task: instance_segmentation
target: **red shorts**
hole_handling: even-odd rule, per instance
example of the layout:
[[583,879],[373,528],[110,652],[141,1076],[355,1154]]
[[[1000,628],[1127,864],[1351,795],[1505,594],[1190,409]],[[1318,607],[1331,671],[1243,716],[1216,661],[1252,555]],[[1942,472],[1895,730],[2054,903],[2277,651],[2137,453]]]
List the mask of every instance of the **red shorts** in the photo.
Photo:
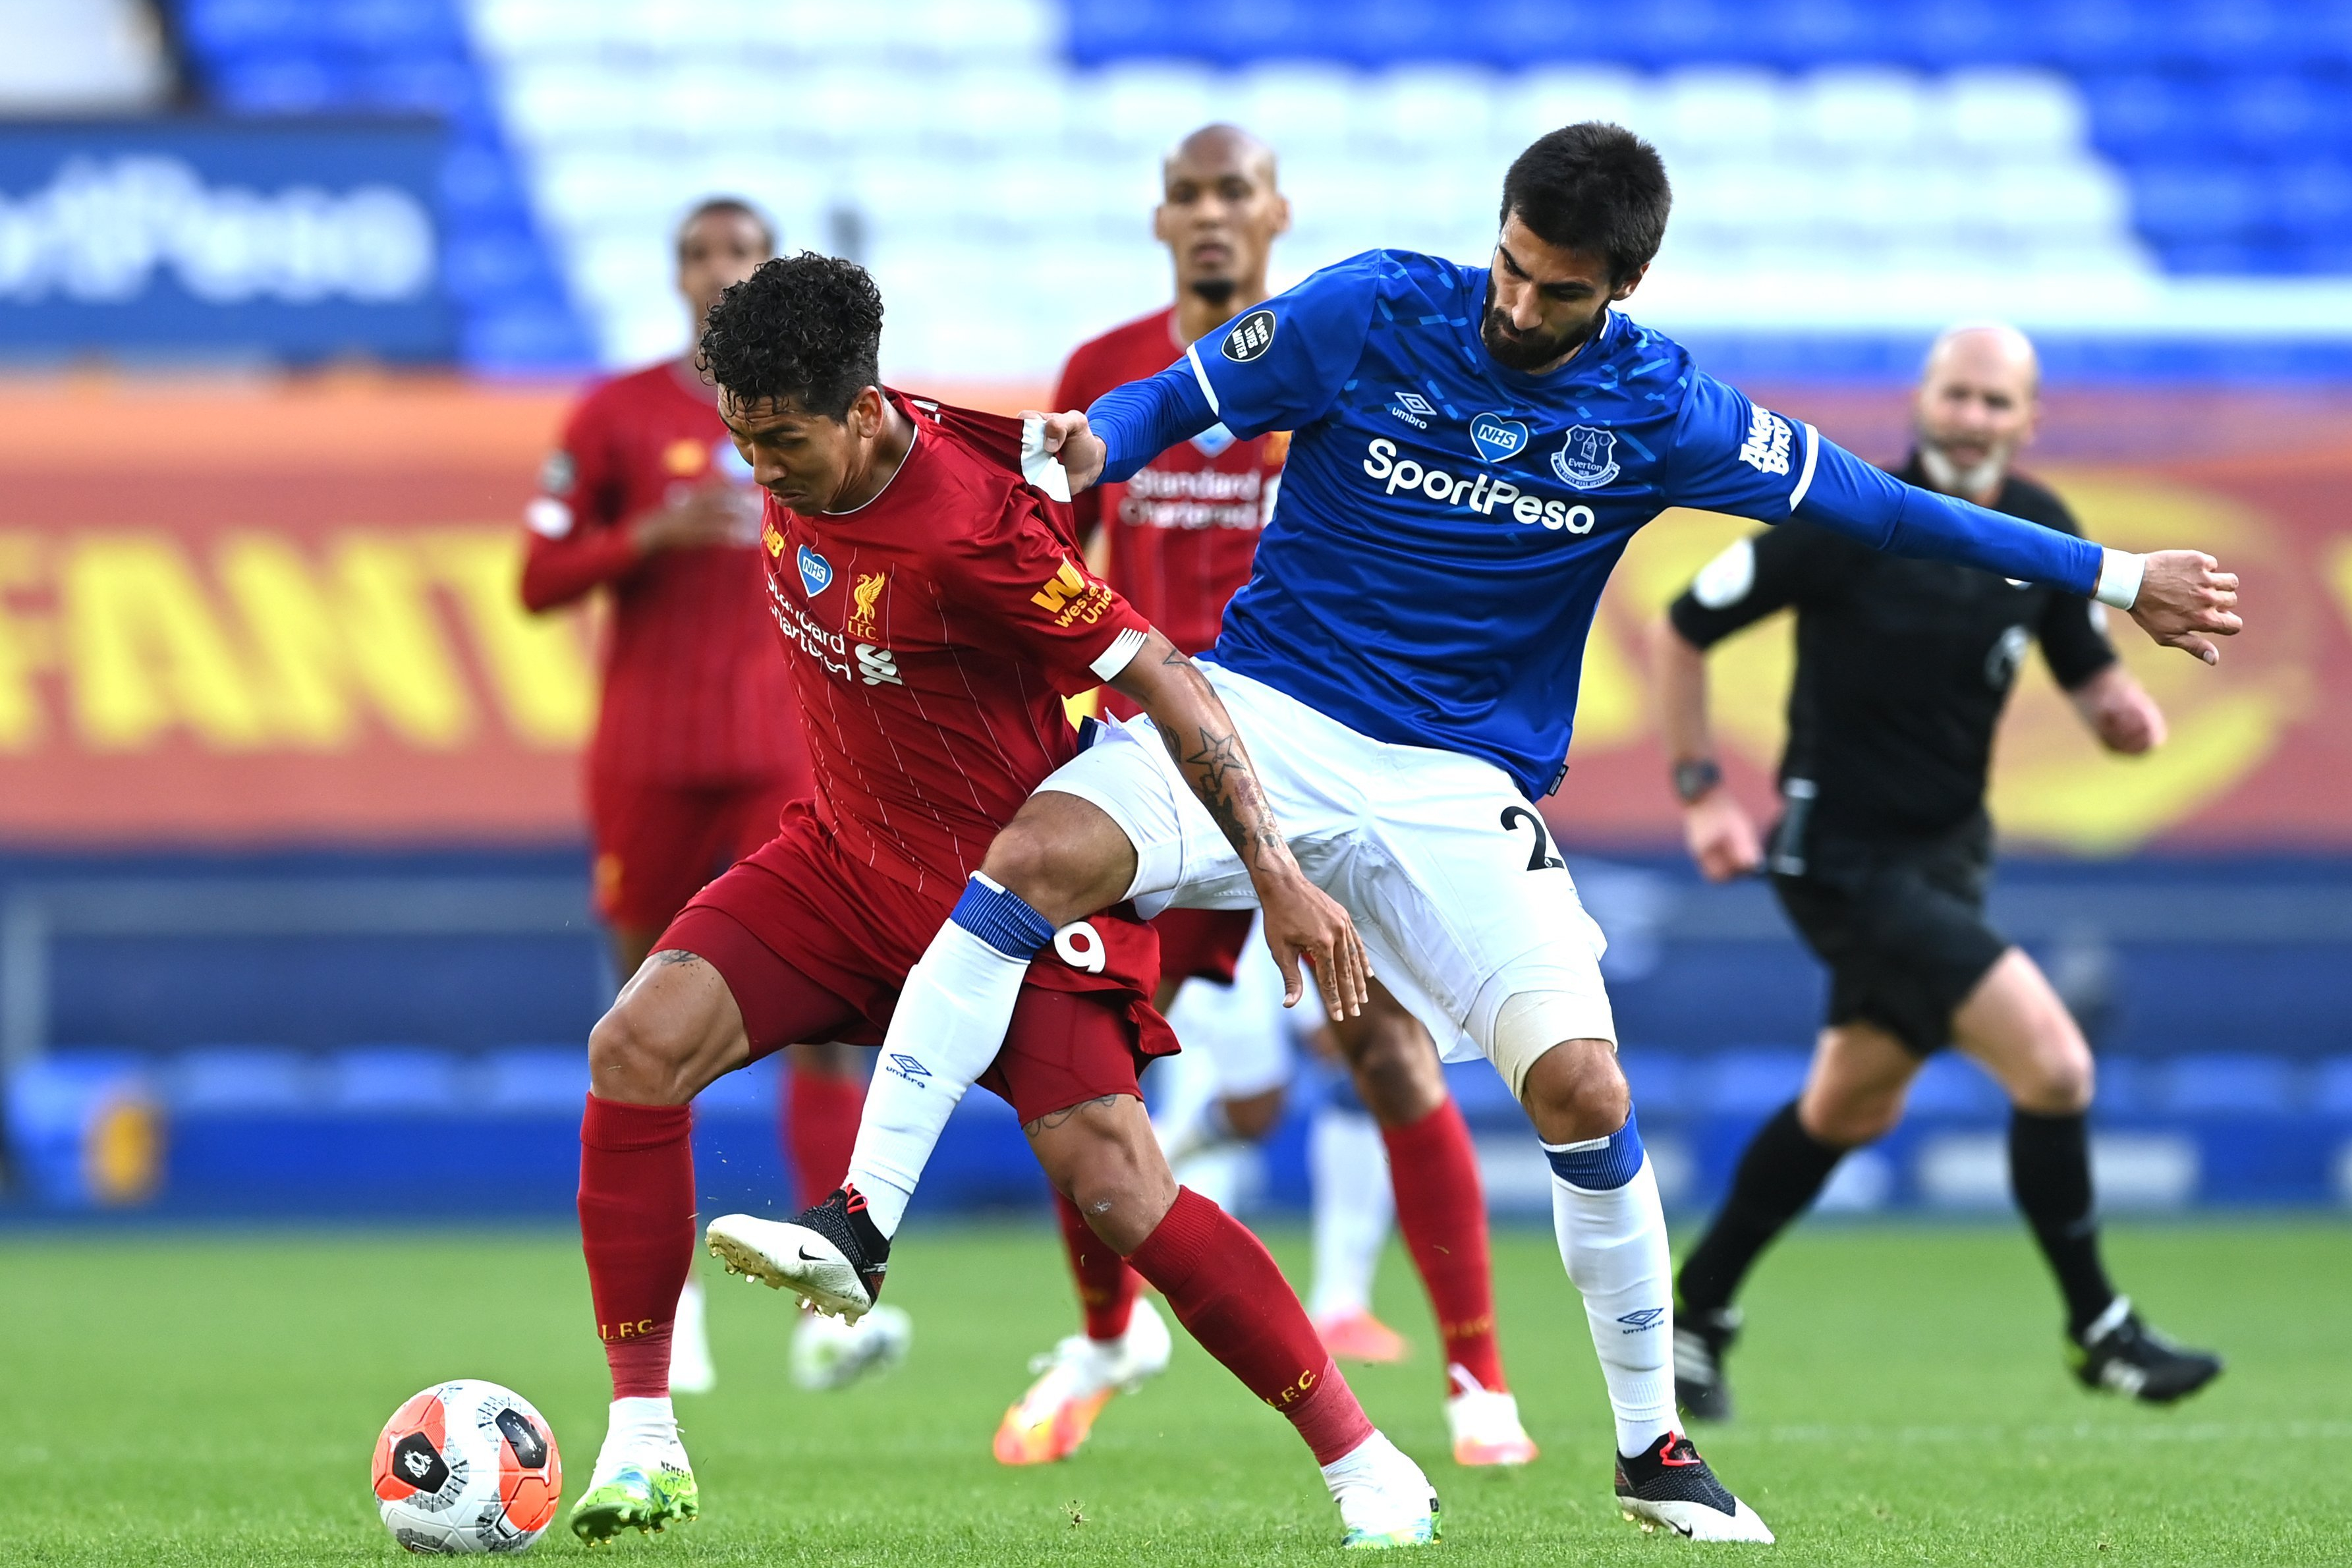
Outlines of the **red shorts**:
[[[779,836],[703,889],[662,935],[656,948],[690,951],[717,969],[740,1008],[754,1057],[795,1042],[837,1040],[879,1045],[907,973],[949,917],[953,902],[919,896],[898,880],[845,857],[805,801],[787,809]],[[1158,973],[1158,944],[1151,927],[1124,910],[1066,926],[1028,972],[1003,1050],[980,1082],[1011,1103],[1024,1122],[1107,1094],[1139,1095],[1137,1075],[1144,1061],[1176,1051],[1176,1037],[1150,1003]]]
[[1227,910],[1169,908],[1150,921],[1160,937],[1161,974],[1166,980],[1202,979],[1220,985],[1232,985],[1237,963],[1249,940],[1256,912],[1251,910]]
[[594,852],[594,889],[597,910],[610,925],[656,931],[664,926],[714,877],[773,837],[782,806],[803,790],[785,781],[762,781],[735,785],[687,785],[604,779],[591,772],[587,789]]

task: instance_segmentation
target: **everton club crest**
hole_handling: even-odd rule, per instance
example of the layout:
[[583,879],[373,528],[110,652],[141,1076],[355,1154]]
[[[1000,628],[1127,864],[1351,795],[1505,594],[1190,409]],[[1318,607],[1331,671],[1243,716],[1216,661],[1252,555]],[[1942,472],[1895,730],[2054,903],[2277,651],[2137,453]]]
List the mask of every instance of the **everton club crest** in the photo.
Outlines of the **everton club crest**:
[[1562,481],[1581,490],[1602,487],[1616,478],[1622,469],[1614,456],[1614,436],[1610,431],[1578,425],[1566,430],[1563,447],[1549,457],[1550,468]]

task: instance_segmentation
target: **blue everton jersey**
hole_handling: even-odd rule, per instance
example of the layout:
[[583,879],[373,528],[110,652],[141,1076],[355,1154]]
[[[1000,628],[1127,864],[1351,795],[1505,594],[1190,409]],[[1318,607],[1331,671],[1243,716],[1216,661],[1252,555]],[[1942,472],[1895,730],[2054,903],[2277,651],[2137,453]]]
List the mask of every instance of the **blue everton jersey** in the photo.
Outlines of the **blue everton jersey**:
[[1497,763],[1532,796],[1557,787],[1569,747],[1586,638],[1605,583],[1634,531],[1671,505],[1710,509],[1775,522],[1791,516],[1824,481],[1844,502],[1830,510],[1869,512],[1879,547],[2000,565],[2088,593],[2096,580],[2098,549],[2060,534],[2063,547],[1951,538],[1948,518],[1907,518],[1905,487],[1694,368],[1681,347],[1618,314],[1562,368],[1538,377],[1500,366],[1480,342],[1487,270],[1407,252],[1372,251],[1327,269],[1198,342],[1161,376],[1108,395],[1095,409],[1116,469],[1150,458],[1120,447],[1169,436],[1167,421],[1120,429],[1121,397],[1159,384],[1179,424],[1220,423],[1243,439],[1276,428],[1294,433],[1276,508],[1257,551],[1255,576],[1232,602],[1212,659],[1286,692],[1376,740],[1471,753]]

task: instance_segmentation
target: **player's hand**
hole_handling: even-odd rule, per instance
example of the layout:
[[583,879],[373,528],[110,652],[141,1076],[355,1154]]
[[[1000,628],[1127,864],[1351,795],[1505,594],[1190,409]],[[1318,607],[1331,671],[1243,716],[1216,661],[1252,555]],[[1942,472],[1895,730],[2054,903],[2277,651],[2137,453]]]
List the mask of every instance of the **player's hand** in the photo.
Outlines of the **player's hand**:
[[1299,968],[1304,960],[1321,993],[1326,1014],[1335,1022],[1360,1015],[1368,998],[1370,964],[1360,935],[1345,910],[1294,868],[1288,873],[1259,885],[1264,935],[1285,980],[1285,1006],[1295,1005],[1307,990]]
[[640,554],[651,554],[668,550],[749,544],[758,538],[758,498],[741,486],[716,479],[678,496],[661,508],[642,517],[631,527],[632,538]]
[[2161,710],[2140,684],[2120,664],[2112,664],[2067,695],[2085,722],[2106,749],[2126,755],[2138,755],[2163,744],[2168,732]]
[[1024,419],[1034,417],[1043,420],[1045,449],[1060,460],[1066,473],[1073,495],[1091,486],[1099,478],[1107,460],[1107,445],[1092,433],[1086,414],[1079,410],[1050,415],[1024,410]]
[[2219,651],[2211,637],[2234,636],[2243,625],[2236,611],[2239,584],[2237,574],[2220,571],[2215,558],[2198,551],[2176,550],[2147,553],[2141,586],[2129,615],[2159,644],[2184,649],[2209,665],[2218,664]]
[[1760,837],[1750,817],[1727,789],[1719,785],[1684,809],[1684,826],[1687,850],[1709,881],[1723,882],[1754,872],[1762,861]]

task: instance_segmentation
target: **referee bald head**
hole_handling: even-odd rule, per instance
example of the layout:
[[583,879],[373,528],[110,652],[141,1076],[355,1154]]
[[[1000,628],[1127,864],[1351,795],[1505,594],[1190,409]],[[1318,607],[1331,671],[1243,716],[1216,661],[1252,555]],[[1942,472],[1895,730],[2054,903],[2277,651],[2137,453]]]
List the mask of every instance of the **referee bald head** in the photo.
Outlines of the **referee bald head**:
[[2032,343],[2016,328],[2001,323],[1969,323],[1949,327],[1937,337],[1927,354],[1914,402],[1921,463],[1936,489],[1984,505],[1997,495],[2017,451],[2032,440],[2038,420],[2039,365]]

